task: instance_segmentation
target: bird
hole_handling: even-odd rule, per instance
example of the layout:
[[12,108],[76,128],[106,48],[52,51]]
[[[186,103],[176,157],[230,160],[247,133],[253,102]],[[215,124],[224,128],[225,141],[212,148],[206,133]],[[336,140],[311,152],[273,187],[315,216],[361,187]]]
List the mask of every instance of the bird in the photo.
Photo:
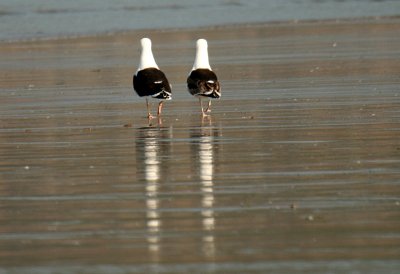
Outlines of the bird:
[[[221,91],[220,84],[218,80],[217,75],[213,72],[209,63],[208,50],[208,45],[206,39],[198,39],[196,42],[196,54],[194,63],[192,68],[187,79],[187,86],[189,93],[196,97],[198,97],[201,109],[201,113],[202,117],[208,116],[207,112],[211,112],[211,99],[216,99],[221,97]],[[207,108],[204,112],[202,104],[202,99],[206,97],[209,99]]]
[[160,117],[161,115],[164,100],[171,100],[172,97],[171,86],[165,74],[159,68],[154,58],[152,51],[152,41],[148,38],[143,38],[140,40],[141,46],[141,51],[139,67],[133,76],[133,87],[137,94],[141,97],[146,97],[147,114],[149,119],[154,118],[151,114],[149,103],[149,97],[161,100],[158,106],[157,116]]

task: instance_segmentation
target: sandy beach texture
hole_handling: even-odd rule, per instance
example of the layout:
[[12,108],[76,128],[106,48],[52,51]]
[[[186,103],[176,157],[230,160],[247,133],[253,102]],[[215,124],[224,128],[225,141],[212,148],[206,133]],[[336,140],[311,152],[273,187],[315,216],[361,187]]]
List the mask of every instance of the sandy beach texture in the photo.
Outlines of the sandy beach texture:
[[[99,36],[0,43],[0,273],[349,273],[397,273],[399,268],[400,240],[400,19],[394,17],[331,21],[315,21],[226,26],[208,28],[125,32]],[[144,99],[138,98],[132,89],[132,76],[139,62],[139,40],[144,36],[152,39],[155,58],[173,86],[173,100],[165,103],[163,118],[147,121]],[[211,65],[219,77],[222,87],[222,99],[214,102],[211,118],[201,119],[197,102],[186,90],[186,78],[193,63],[197,38],[208,38]]]

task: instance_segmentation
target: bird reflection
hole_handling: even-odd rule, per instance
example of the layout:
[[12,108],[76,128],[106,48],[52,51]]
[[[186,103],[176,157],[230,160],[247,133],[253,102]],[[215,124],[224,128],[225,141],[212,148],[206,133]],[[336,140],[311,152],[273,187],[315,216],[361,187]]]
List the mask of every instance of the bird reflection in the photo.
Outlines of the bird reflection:
[[136,147],[138,160],[137,162],[138,174],[142,174],[146,183],[145,191],[146,193],[146,218],[147,236],[148,248],[151,253],[154,260],[158,261],[160,249],[160,236],[162,224],[159,208],[160,208],[159,191],[161,175],[168,173],[166,161],[161,161],[161,158],[168,158],[170,151],[170,142],[162,142],[162,146],[160,140],[172,137],[172,128],[148,127],[138,129],[138,135],[136,139]]
[[218,128],[213,127],[211,120],[207,119],[206,124],[204,120],[202,120],[202,126],[191,131],[191,137],[193,141],[192,148],[193,158],[197,161],[196,165],[197,170],[195,170],[199,176],[201,187],[202,198],[201,201],[201,207],[202,225],[204,233],[203,239],[203,252],[206,257],[214,257],[215,253],[215,238],[214,234],[215,226],[215,219],[214,206],[215,202],[214,187],[214,173],[217,153],[218,151],[218,146],[215,139],[219,134]]

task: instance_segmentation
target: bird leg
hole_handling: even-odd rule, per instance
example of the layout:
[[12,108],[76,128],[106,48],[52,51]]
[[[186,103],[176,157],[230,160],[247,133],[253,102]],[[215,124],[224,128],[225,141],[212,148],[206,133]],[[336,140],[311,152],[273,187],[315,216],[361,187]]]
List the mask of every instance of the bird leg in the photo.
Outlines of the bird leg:
[[163,101],[161,101],[158,106],[158,110],[157,115],[160,116],[162,111],[163,103]]
[[158,126],[161,127],[162,127],[162,120],[160,116],[158,116]]
[[207,113],[211,112],[211,99],[209,99],[208,105],[206,110],[204,111]]
[[201,109],[202,117],[208,116],[209,115],[205,113],[203,109],[202,103],[202,99],[203,98],[199,97],[199,102]]
[[153,116],[152,116],[150,112],[150,108],[148,98],[146,98],[146,104],[148,116],[148,119],[151,119],[155,117]]

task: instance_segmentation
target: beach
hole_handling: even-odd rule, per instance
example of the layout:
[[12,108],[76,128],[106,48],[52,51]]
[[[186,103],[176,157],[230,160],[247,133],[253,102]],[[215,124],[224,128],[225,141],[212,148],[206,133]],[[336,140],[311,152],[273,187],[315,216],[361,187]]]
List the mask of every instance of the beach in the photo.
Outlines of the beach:
[[[0,42],[0,80],[0,273],[330,273],[396,273],[400,267],[400,188],[400,17],[369,17],[356,19],[287,21],[199,27],[125,31],[54,39],[50,38]],[[145,100],[137,96],[132,88],[132,77],[139,63],[141,37],[151,37],[155,59],[172,84],[173,100],[165,102],[162,118],[148,121]],[[200,37],[209,41],[210,62],[222,85],[222,99],[213,101],[211,117],[201,118],[198,101],[186,91],[186,79],[194,61],[195,42]]]

